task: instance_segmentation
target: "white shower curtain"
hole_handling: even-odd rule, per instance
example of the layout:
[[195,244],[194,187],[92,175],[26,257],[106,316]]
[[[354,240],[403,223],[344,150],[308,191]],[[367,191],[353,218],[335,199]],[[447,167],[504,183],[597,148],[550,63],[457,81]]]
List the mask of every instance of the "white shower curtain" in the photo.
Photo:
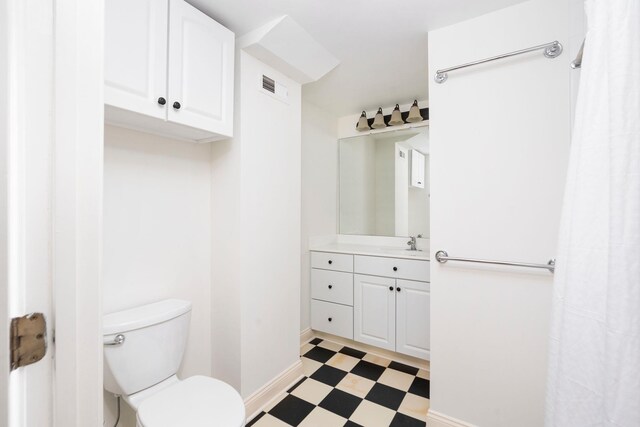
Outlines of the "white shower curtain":
[[560,236],[554,287],[546,418],[546,427],[614,427],[640,427],[640,0],[589,0],[585,3],[588,21],[588,31],[583,61]]

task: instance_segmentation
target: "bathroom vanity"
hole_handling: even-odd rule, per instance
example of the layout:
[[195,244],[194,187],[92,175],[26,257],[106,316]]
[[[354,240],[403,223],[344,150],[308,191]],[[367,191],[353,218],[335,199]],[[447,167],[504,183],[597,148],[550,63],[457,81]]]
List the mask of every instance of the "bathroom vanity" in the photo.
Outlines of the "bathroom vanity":
[[332,243],[327,245],[320,245],[311,247],[311,329],[316,330],[411,356],[429,360],[430,278],[430,265],[427,251],[413,251],[368,245]]

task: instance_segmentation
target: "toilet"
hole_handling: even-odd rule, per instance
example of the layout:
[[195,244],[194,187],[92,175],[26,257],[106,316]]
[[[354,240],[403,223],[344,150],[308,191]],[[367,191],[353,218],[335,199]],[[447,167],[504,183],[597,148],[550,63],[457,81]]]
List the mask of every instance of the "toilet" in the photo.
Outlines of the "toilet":
[[219,380],[204,376],[194,376],[181,380],[176,376],[186,347],[192,303],[188,301],[171,299],[105,315],[103,319],[104,354],[104,389],[123,398],[136,412],[137,427],[173,427],[178,426],[201,427],[240,427],[245,425],[245,408],[242,398],[234,388]]

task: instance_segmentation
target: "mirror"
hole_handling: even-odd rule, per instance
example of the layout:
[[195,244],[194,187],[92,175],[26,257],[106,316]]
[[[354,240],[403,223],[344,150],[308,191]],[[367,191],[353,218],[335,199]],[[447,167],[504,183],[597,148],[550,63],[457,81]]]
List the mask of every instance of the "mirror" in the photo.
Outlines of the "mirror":
[[345,138],[339,141],[339,234],[346,234],[389,236],[416,236],[420,234],[425,238],[429,238],[429,184],[428,180],[429,150],[428,128],[424,127]]

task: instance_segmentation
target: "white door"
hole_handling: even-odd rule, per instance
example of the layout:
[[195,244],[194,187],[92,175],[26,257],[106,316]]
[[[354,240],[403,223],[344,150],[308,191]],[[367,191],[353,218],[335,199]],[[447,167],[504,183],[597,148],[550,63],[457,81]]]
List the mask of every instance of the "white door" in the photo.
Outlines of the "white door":
[[170,0],[169,83],[168,120],[182,124],[228,136],[232,135],[233,121],[232,117],[234,58],[234,49],[235,37],[233,33],[183,0]]
[[396,298],[395,279],[373,276],[359,275],[355,274],[354,279],[354,340],[390,350],[395,351],[395,334]]
[[[0,3],[0,94],[0,147],[0,425],[10,427],[97,426],[102,424],[102,347],[100,341],[100,240],[103,102],[102,47],[103,7],[95,2],[72,0],[62,2],[7,0]],[[44,359],[10,370],[9,330],[12,319],[34,312],[43,313],[47,323],[45,341],[48,346]]]
[[[1,379],[0,425],[36,427],[50,425],[53,414],[52,296],[52,258],[50,250],[52,245],[52,134],[53,118],[51,114],[53,77],[52,43],[54,9],[49,2],[3,2],[0,14],[0,26],[10,38],[0,37],[3,51],[0,55],[2,67],[0,116],[2,173],[0,174],[2,209],[0,213],[1,256],[0,313],[1,358],[0,363]],[[33,312],[42,312],[48,323],[46,342],[49,348],[43,359],[31,365],[10,370],[10,357],[8,332],[11,319]]]
[[429,359],[429,354],[430,326],[429,328],[430,317],[430,284],[427,282],[422,282],[403,280],[397,279],[396,284],[396,351],[405,354],[424,359]]
[[133,111],[154,117],[165,119],[167,108],[167,62],[168,0],[108,0],[104,2],[105,10],[104,66],[105,80],[104,100],[105,104]]

